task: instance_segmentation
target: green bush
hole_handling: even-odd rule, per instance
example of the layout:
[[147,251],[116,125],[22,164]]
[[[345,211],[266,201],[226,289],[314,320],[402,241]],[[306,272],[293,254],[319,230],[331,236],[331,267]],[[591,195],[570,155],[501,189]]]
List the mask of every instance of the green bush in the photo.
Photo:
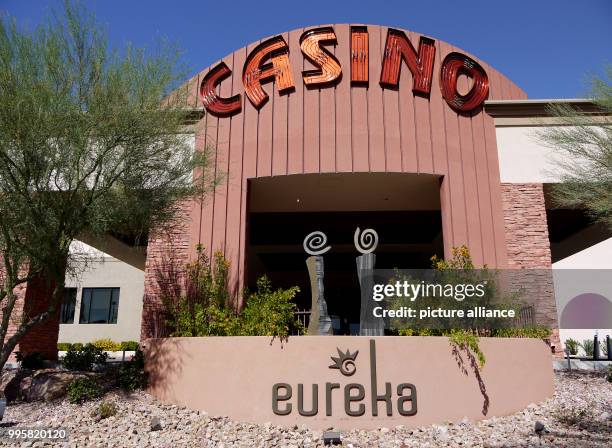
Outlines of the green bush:
[[83,348],[84,346],[84,344],[82,343],[75,343],[71,345],[71,346],[77,350],[79,350]]
[[127,391],[132,391],[146,388],[148,377],[144,369],[144,355],[141,350],[137,350],[132,360],[124,363],[120,366],[117,372],[117,385],[121,388]]
[[100,403],[98,407],[92,412],[92,417],[96,417],[100,419],[104,419],[116,415],[118,410],[117,406],[113,403],[104,401],[105,402]]
[[610,382],[612,382],[612,365],[608,365],[607,377],[607,381]]
[[257,281],[257,292],[249,295],[246,301],[246,307],[240,316],[240,331],[241,335],[260,336],[271,336],[286,337],[299,330],[303,331],[301,324],[295,319],[296,304],[292,301],[299,290],[298,286],[287,289],[279,289],[273,290],[270,281],[264,276]]
[[568,338],[565,342],[566,347],[569,351],[569,354],[574,356],[578,354],[578,350],[580,345],[579,342],[571,338]]
[[113,341],[109,338],[106,338],[102,339],[96,340],[92,342],[92,345],[104,351],[115,352],[115,351],[119,351],[121,350],[121,346],[120,344]]
[[134,351],[138,350],[139,346],[139,343],[135,341],[122,341],[120,345],[120,349],[123,351]]
[[20,353],[22,352],[16,352],[16,360],[20,363],[20,367],[24,369],[37,370],[43,369],[44,367],[43,357],[41,353],[35,352],[25,355],[25,356]]
[[73,344],[68,350],[62,360],[64,367],[69,370],[78,371],[92,371],[94,364],[105,364],[108,356],[103,350],[91,344],[87,344],[80,349],[76,348],[76,344]]
[[58,343],[57,346],[58,351],[68,351],[69,349],[72,345],[71,343]]
[[491,337],[504,337],[527,338],[545,339],[549,337],[552,333],[549,328],[533,327],[528,327],[522,328],[505,328],[493,329],[489,332]]
[[[200,245],[197,249],[198,256],[195,262],[188,264],[186,268],[186,284],[166,288],[162,295],[167,318],[166,323],[170,330],[170,335],[183,337],[200,336],[266,335],[284,337],[299,329],[304,332],[301,324],[295,317],[296,306],[292,301],[299,290],[297,287],[273,290],[268,279],[262,276],[257,283],[257,291],[253,294],[245,293],[246,308],[238,316],[230,299],[227,276],[229,271],[229,264],[220,252],[215,253],[212,264]],[[166,278],[159,278],[158,283],[166,285],[175,280]],[[187,291],[183,296],[176,295],[179,290]]]
[[67,397],[70,403],[76,404],[76,403],[80,404],[86,401],[101,397],[103,394],[103,389],[94,379],[86,377],[78,378],[69,383],[67,387]]
[[579,344],[582,349],[584,350],[586,357],[591,358],[593,357],[594,349],[594,340],[592,339],[586,339],[580,344]]

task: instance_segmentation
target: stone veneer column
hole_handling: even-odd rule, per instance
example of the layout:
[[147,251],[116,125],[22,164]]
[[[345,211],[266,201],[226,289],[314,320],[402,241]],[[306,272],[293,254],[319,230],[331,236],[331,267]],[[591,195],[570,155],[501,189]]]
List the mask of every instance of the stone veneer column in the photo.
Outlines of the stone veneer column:
[[[543,184],[538,183],[501,183],[502,193],[505,232],[507,248],[508,264],[509,269],[543,269],[550,270],[552,266]],[[551,284],[550,293],[541,298],[537,308],[536,321],[558,321],[551,275]],[[562,349],[560,341],[558,328],[554,328],[550,340],[551,345],[555,350],[555,355],[562,355]]]
[[[151,231],[149,236],[145,266],[143,307],[141,329],[141,342],[148,338],[166,336],[164,309],[162,299],[162,290],[167,289],[172,289],[182,284],[182,280],[184,273],[184,266],[188,261],[191,250],[190,245],[190,226],[189,217],[194,204],[190,202],[182,205],[180,215],[168,229]],[[180,294],[181,290],[173,292]]]

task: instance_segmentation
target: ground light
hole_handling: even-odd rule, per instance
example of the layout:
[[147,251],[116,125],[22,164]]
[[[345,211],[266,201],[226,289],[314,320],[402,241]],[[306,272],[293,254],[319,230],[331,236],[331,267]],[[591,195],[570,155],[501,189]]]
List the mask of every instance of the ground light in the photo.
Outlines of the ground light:
[[324,432],[323,433],[323,440],[325,445],[336,445],[341,444],[341,437],[340,432],[334,431],[326,431]]

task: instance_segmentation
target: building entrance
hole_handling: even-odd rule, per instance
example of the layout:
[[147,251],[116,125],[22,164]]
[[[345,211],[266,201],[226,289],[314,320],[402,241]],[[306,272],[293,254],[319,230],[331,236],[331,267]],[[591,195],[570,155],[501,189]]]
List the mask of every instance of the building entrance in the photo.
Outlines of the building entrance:
[[247,285],[251,290],[260,276],[267,275],[275,287],[298,286],[301,290],[295,300],[305,320],[311,304],[311,292],[306,263],[308,256],[302,246],[304,236],[316,230],[324,232],[332,249],[324,254],[325,272],[324,282],[325,295],[335,334],[359,334],[360,292],[355,259],[359,255],[352,242],[356,228],[377,230],[379,242],[376,252],[376,268],[385,269],[429,268],[431,255],[443,256],[443,245],[439,195],[439,179],[433,175],[388,174],[367,174],[326,174],[285,176],[251,180],[249,187],[249,205],[247,251]]

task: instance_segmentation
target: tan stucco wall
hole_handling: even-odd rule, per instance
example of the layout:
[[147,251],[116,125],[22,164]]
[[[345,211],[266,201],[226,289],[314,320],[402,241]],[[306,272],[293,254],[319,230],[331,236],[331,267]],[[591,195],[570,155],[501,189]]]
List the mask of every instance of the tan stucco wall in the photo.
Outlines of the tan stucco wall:
[[[551,396],[554,390],[550,350],[540,339],[481,339],[480,345],[488,359],[481,373],[483,393],[465,352],[459,351],[465,371],[460,368],[448,339],[441,337],[351,337],[299,336],[282,343],[267,337],[222,337],[151,339],[146,342],[147,369],[150,373],[150,392],[160,400],[206,411],[212,415],[223,415],[243,421],[262,423],[269,421],[281,425],[305,424],[310,427],[324,429],[331,426],[342,429],[388,427],[398,425],[414,426],[460,420],[464,417],[479,419],[510,414]],[[391,382],[393,402],[393,416],[386,416],[385,404],[379,402],[379,417],[372,417],[371,405],[370,342],[373,338],[376,344],[377,386],[379,395],[385,391],[385,382]],[[344,408],[344,386],[349,383],[363,384],[365,391],[365,415],[358,417],[347,417]],[[412,383],[416,387],[418,408],[415,416],[402,416],[398,414],[396,388],[399,383]],[[272,388],[275,383],[289,383],[293,388],[292,413],[283,417],[272,412]],[[331,356],[338,356],[336,349],[358,351],[355,375],[343,376],[338,369],[330,369]],[[311,408],[312,384],[318,384],[319,410],[317,416],[305,417],[297,413],[298,382],[304,384],[304,402],[306,410]],[[325,382],[340,383],[340,388],[332,391],[332,416],[326,416],[325,401]],[[355,410],[358,402],[351,405]]]
[[[144,289],[144,272],[128,264],[109,256],[93,255],[87,260],[87,264],[77,274],[68,276],[65,283],[66,287],[78,287],[77,294],[74,324],[60,324],[60,328],[58,342],[67,342],[72,343],[79,342],[84,343],[103,338],[109,338],[117,342],[126,341],[139,341]],[[120,287],[120,292],[117,324],[79,324],[80,309],[83,287]]]

